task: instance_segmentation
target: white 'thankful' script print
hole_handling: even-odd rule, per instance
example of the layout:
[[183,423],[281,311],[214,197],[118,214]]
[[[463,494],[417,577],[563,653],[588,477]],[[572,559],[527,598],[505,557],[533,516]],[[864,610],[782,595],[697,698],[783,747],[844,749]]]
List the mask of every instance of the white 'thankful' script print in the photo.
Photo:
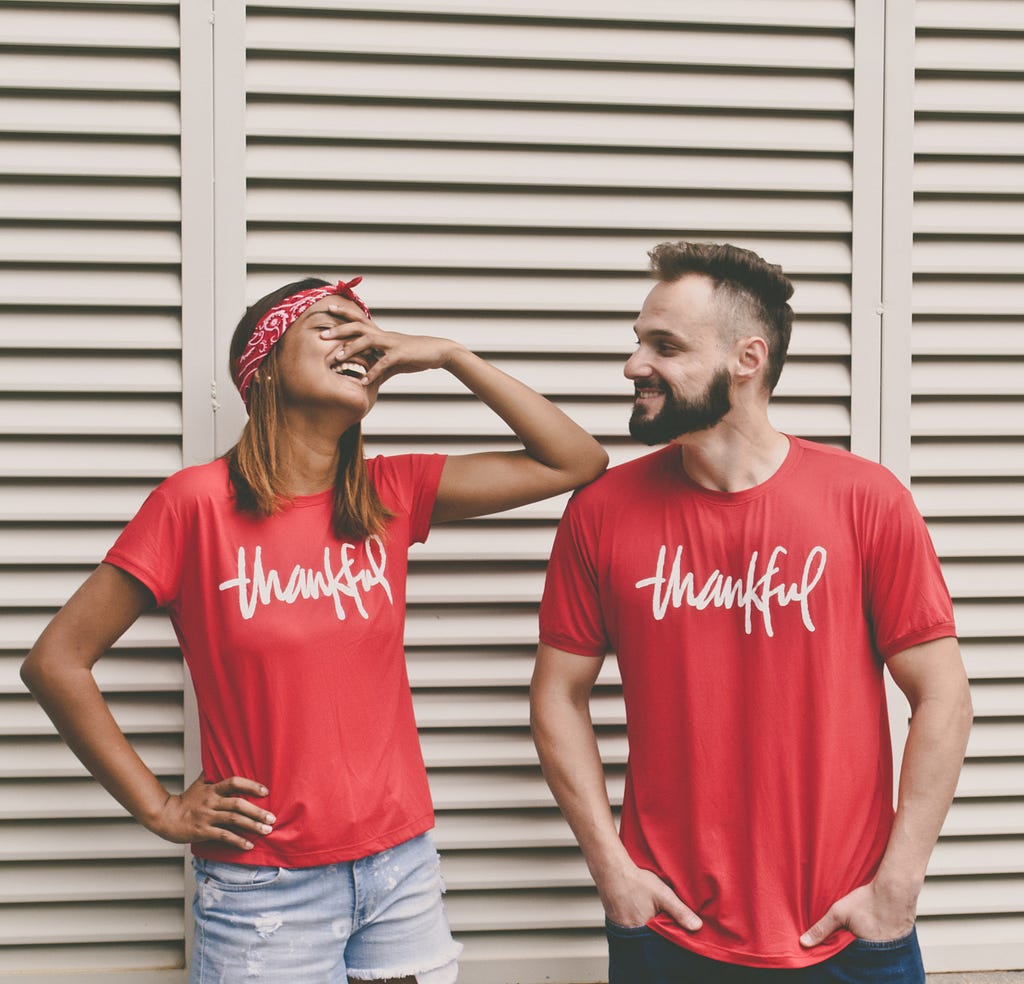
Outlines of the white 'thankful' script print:
[[363,602],[363,595],[379,585],[392,605],[393,601],[390,585],[385,575],[387,555],[380,537],[373,536],[365,540],[366,568],[353,571],[355,544],[344,542],[338,552],[339,566],[333,569],[330,548],[324,547],[322,570],[295,565],[285,582],[275,568],[264,571],[261,546],[255,546],[251,576],[247,568],[245,547],[238,547],[237,577],[220,583],[219,590],[224,591],[237,587],[239,608],[243,619],[251,619],[259,605],[267,606],[276,601],[291,605],[298,599],[332,598],[338,620],[346,619],[344,598],[351,599],[362,618],[369,618]]
[[752,552],[745,575],[737,576],[726,575],[715,569],[699,585],[694,571],[682,572],[683,546],[677,546],[670,574],[665,575],[667,547],[663,545],[659,552],[656,573],[635,583],[637,589],[653,587],[652,612],[656,620],[663,620],[670,604],[675,610],[685,605],[700,611],[712,606],[727,609],[742,608],[745,614],[745,632],[749,635],[752,630],[752,614],[755,610],[761,615],[767,636],[773,637],[772,604],[782,607],[799,602],[803,624],[810,633],[816,630],[809,609],[809,596],[823,575],[827,560],[825,547],[815,546],[805,560],[799,580],[788,583],[776,579],[780,572],[778,564],[780,558],[789,554],[783,546],[775,547],[763,569],[759,572],[759,551]]

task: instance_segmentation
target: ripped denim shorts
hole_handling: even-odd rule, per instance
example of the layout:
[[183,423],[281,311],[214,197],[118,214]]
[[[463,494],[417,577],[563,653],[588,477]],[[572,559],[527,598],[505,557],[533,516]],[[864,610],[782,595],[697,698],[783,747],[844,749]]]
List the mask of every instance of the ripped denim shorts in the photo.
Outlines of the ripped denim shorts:
[[460,945],[452,939],[443,905],[440,861],[429,832],[380,853],[351,862],[306,868],[261,867],[193,858],[197,884],[194,906],[196,929],[189,984],[346,984],[347,980],[382,980],[414,976],[419,984],[455,984]]

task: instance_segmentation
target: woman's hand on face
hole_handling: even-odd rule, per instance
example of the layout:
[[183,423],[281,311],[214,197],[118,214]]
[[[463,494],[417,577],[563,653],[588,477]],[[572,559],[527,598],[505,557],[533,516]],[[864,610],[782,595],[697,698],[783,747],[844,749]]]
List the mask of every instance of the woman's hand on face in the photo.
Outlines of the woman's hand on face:
[[[359,358],[367,364],[367,373],[361,382],[367,386],[384,381],[395,375],[445,367],[459,346],[451,340],[429,336],[410,335],[382,330],[374,322],[347,321],[322,331],[320,338],[341,340],[343,344],[336,351],[336,361]],[[333,314],[344,315],[344,308],[328,307]]]
[[201,774],[198,779],[181,794],[169,796],[158,816],[146,825],[161,837],[175,843],[216,842],[224,846],[246,851],[254,846],[249,834],[265,836],[272,832],[272,824],[277,820],[272,814],[248,801],[244,796],[265,797],[269,791],[261,784],[249,779],[233,777],[209,784]]

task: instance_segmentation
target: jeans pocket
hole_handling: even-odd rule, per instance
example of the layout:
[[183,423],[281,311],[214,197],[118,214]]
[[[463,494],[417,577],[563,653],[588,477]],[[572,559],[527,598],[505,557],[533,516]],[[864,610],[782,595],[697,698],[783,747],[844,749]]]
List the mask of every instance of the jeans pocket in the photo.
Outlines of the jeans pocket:
[[222,892],[236,892],[257,889],[273,884],[280,878],[283,870],[279,867],[257,866],[215,861],[194,857],[193,863],[198,881],[210,884]]
[[892,940],[877,941],[860,938],[855,938],[852,945],[864,950],[879,951],[895,950],[912,945],[916,932],[913,927],[907,934]]
[[634,927],[628,927],[615,923],[606,916],[605,919],[605,927],[608,934],[620,937],[628,937],[633,938],[644,935],[653,934],[653,930],[650,929],[645,925]]

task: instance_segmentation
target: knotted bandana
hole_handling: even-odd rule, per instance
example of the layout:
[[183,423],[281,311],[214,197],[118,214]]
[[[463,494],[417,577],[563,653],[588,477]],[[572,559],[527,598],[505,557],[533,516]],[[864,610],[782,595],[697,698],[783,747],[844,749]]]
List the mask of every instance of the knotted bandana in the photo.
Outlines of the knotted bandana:
[[372,316],[363,301],[351,289],[362,281],[362,276],[357,276],[348,282],[340,281],[335,285],[312,288],[290,296],[274,307],[259,321],[237,363],[237,388],[248,409],[249,404],[248,395],[252,381],[258,369],[274,345],[278,342],[285,332],[305,311],[322,298],[332,295],[339,295],[356,303],[368,319]]

